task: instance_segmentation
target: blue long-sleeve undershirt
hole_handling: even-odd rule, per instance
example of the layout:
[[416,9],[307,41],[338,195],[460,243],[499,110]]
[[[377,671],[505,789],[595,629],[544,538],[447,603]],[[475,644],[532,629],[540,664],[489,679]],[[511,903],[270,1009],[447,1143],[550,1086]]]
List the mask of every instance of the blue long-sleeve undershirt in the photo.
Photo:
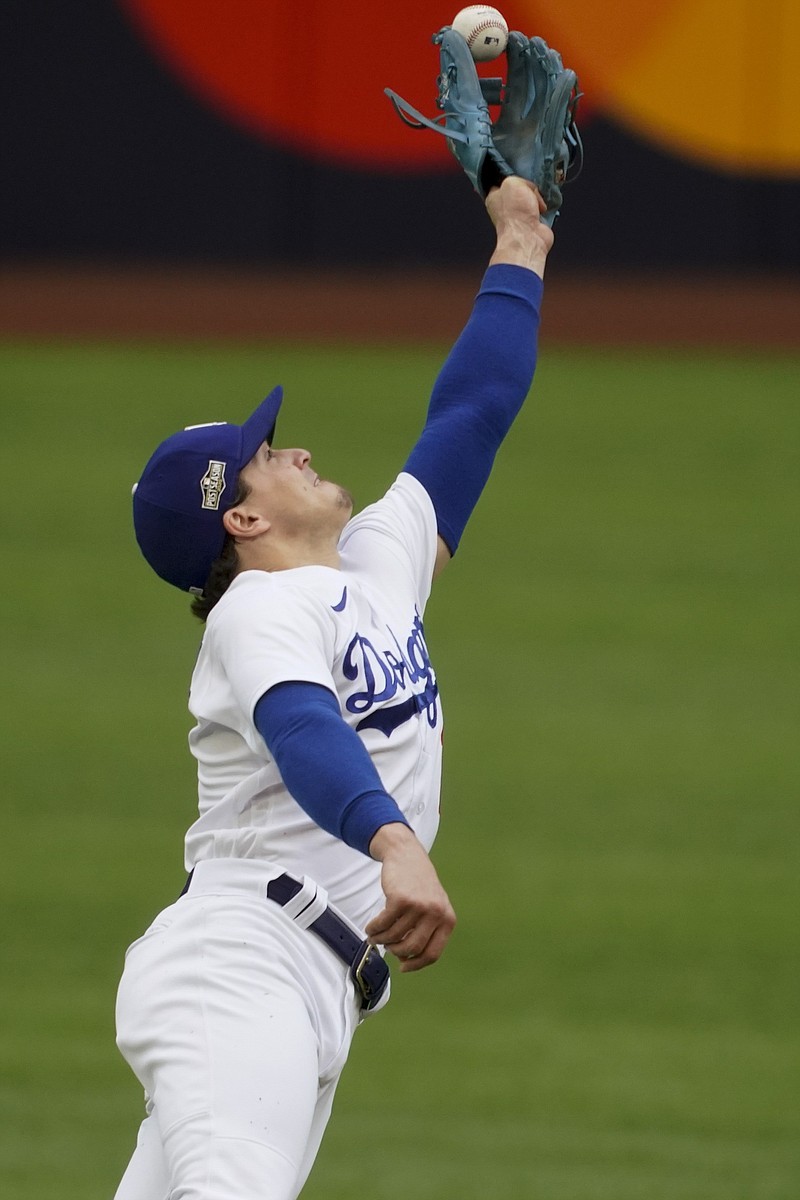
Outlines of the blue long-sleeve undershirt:
[[319,684],[293,681],[278,684],[259,699],[254,712],[254,721],[277,765],[284,783],[295,800],[320,827],[366,855],[374,835],[381,826],[395,822],[408,823],[396,803],[385,790],[369,755],[359,736],[342,718],[338,702],[333,693]]
[[415,476],[430,495],[436,512],[438,532],[454,554],[468,520],[487,481],[501,443],[528,394],[535,370],[542,280],[526,267],[499,263],[487,269],[469,320],[440,371],[431,396],[425,426],[405,465],[405,471]]

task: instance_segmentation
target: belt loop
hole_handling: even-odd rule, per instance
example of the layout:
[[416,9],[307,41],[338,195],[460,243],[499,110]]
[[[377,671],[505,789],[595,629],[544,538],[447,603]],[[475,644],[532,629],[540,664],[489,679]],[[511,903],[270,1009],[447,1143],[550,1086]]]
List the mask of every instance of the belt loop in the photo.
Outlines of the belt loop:
[[300,889],[283,907],[284,911],[299,927],[306,929],[323,914],[328,904],[328,895],[326,890],[304,875]]
[[326,910],[328,906],[328,894],[324,888],[318,886],[316,894],[310,904],[300,913],[294,918],[295,924],[304,929],[308,929]]
[[317,886],[314,881],[303,875],[300,889],[282,906],[285,914],[295,921],[314,900],[317,894]]

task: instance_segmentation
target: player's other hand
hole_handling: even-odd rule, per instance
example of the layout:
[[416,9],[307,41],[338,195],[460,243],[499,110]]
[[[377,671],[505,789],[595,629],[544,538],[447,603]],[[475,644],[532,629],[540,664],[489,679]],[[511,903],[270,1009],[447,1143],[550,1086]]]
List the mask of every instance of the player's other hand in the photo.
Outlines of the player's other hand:
[[535,185],[517,176],[511,176],[504,179],[499,187],[491,189],[485,201],[487,211],[495,227],[497,239],[497,245],[489,265],[501,263],[524,266],[543,276],[546,257],[554,242],[553,230],[540,220],[547,207]]
[[441,955],[456,923],[456,916],[428,855],[410,828],[400,823],[393,823],[380,828],[370,843],[370,855],[382,863],[381,881],[386,902],[384,908],[365,928],[371,943],[383,945],[399,959],[402,972],[419,970],[437,961]]

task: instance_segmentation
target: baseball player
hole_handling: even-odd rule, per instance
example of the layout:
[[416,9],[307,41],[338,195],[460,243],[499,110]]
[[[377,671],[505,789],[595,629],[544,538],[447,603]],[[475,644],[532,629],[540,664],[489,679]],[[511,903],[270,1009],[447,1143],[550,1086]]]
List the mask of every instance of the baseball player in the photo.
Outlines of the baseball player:
[[433,579],[450,559],[533,377],[544,264],[553,239],[537,189],[513,176],[486,197],[497,241],[470,318],[436,380],[422,434],[386,495],[354,517],[348,492],[317,474],[308,450],[282,448],[273,438],[282,395],[277,388],[241,426],[224,423],[189,427],[158,446],[134,490],[134,524],[142,553],[161,578],[194,594],[193,608],[206,625],[190,689],[191,749],[198,765],[199,814],[186,836],[187,887],[128,950],[117,1002],[118,1045],[146,1091],[147,1115],[116,1200],[291,1200],[299,1195],[316,1155],[352,1038],[359,1023],[389,1000],[387,950],[410,973],[439,960],[456,918],[428,854],[437,831],[443,711],[422,622]]

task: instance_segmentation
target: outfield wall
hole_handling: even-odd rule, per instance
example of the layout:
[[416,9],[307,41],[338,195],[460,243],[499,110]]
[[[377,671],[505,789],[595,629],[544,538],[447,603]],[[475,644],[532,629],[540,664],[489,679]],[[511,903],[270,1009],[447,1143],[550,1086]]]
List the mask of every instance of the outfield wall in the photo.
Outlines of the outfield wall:
[[[432,115],[438,59],[429,35],[453,14],[436,0],[405,0],[402,36],[389,29],[386,7],[355,0],[278,6],[276,0],[231,0],[212,6],[192,0],[80,0],[80,4],[53,4],[51,0],[5,0],[0,17],[0,80],[6,116],[1,137],[6,180],[0,195],[0,262],[23,263],[45,260],[247,264],[260,270],[305,267],[387,269],[409,264],[439,270],[475,263],[492,239],[480,204],[436,135],[411,132],[399,123],[382,91],[390,84]],[[583,0],[508,0],[505,13],[518,27],[547,36],[577,69],[586,92],[581,120],[586,148],[586,168],[569,192],[559,227],[562,270],[797,271],[800,266],[800,83],[800,11],[795,0],[776,0],[766,9],[751,0],[715,14],[715,0],[684,6],[623,0],[602,9]]]

